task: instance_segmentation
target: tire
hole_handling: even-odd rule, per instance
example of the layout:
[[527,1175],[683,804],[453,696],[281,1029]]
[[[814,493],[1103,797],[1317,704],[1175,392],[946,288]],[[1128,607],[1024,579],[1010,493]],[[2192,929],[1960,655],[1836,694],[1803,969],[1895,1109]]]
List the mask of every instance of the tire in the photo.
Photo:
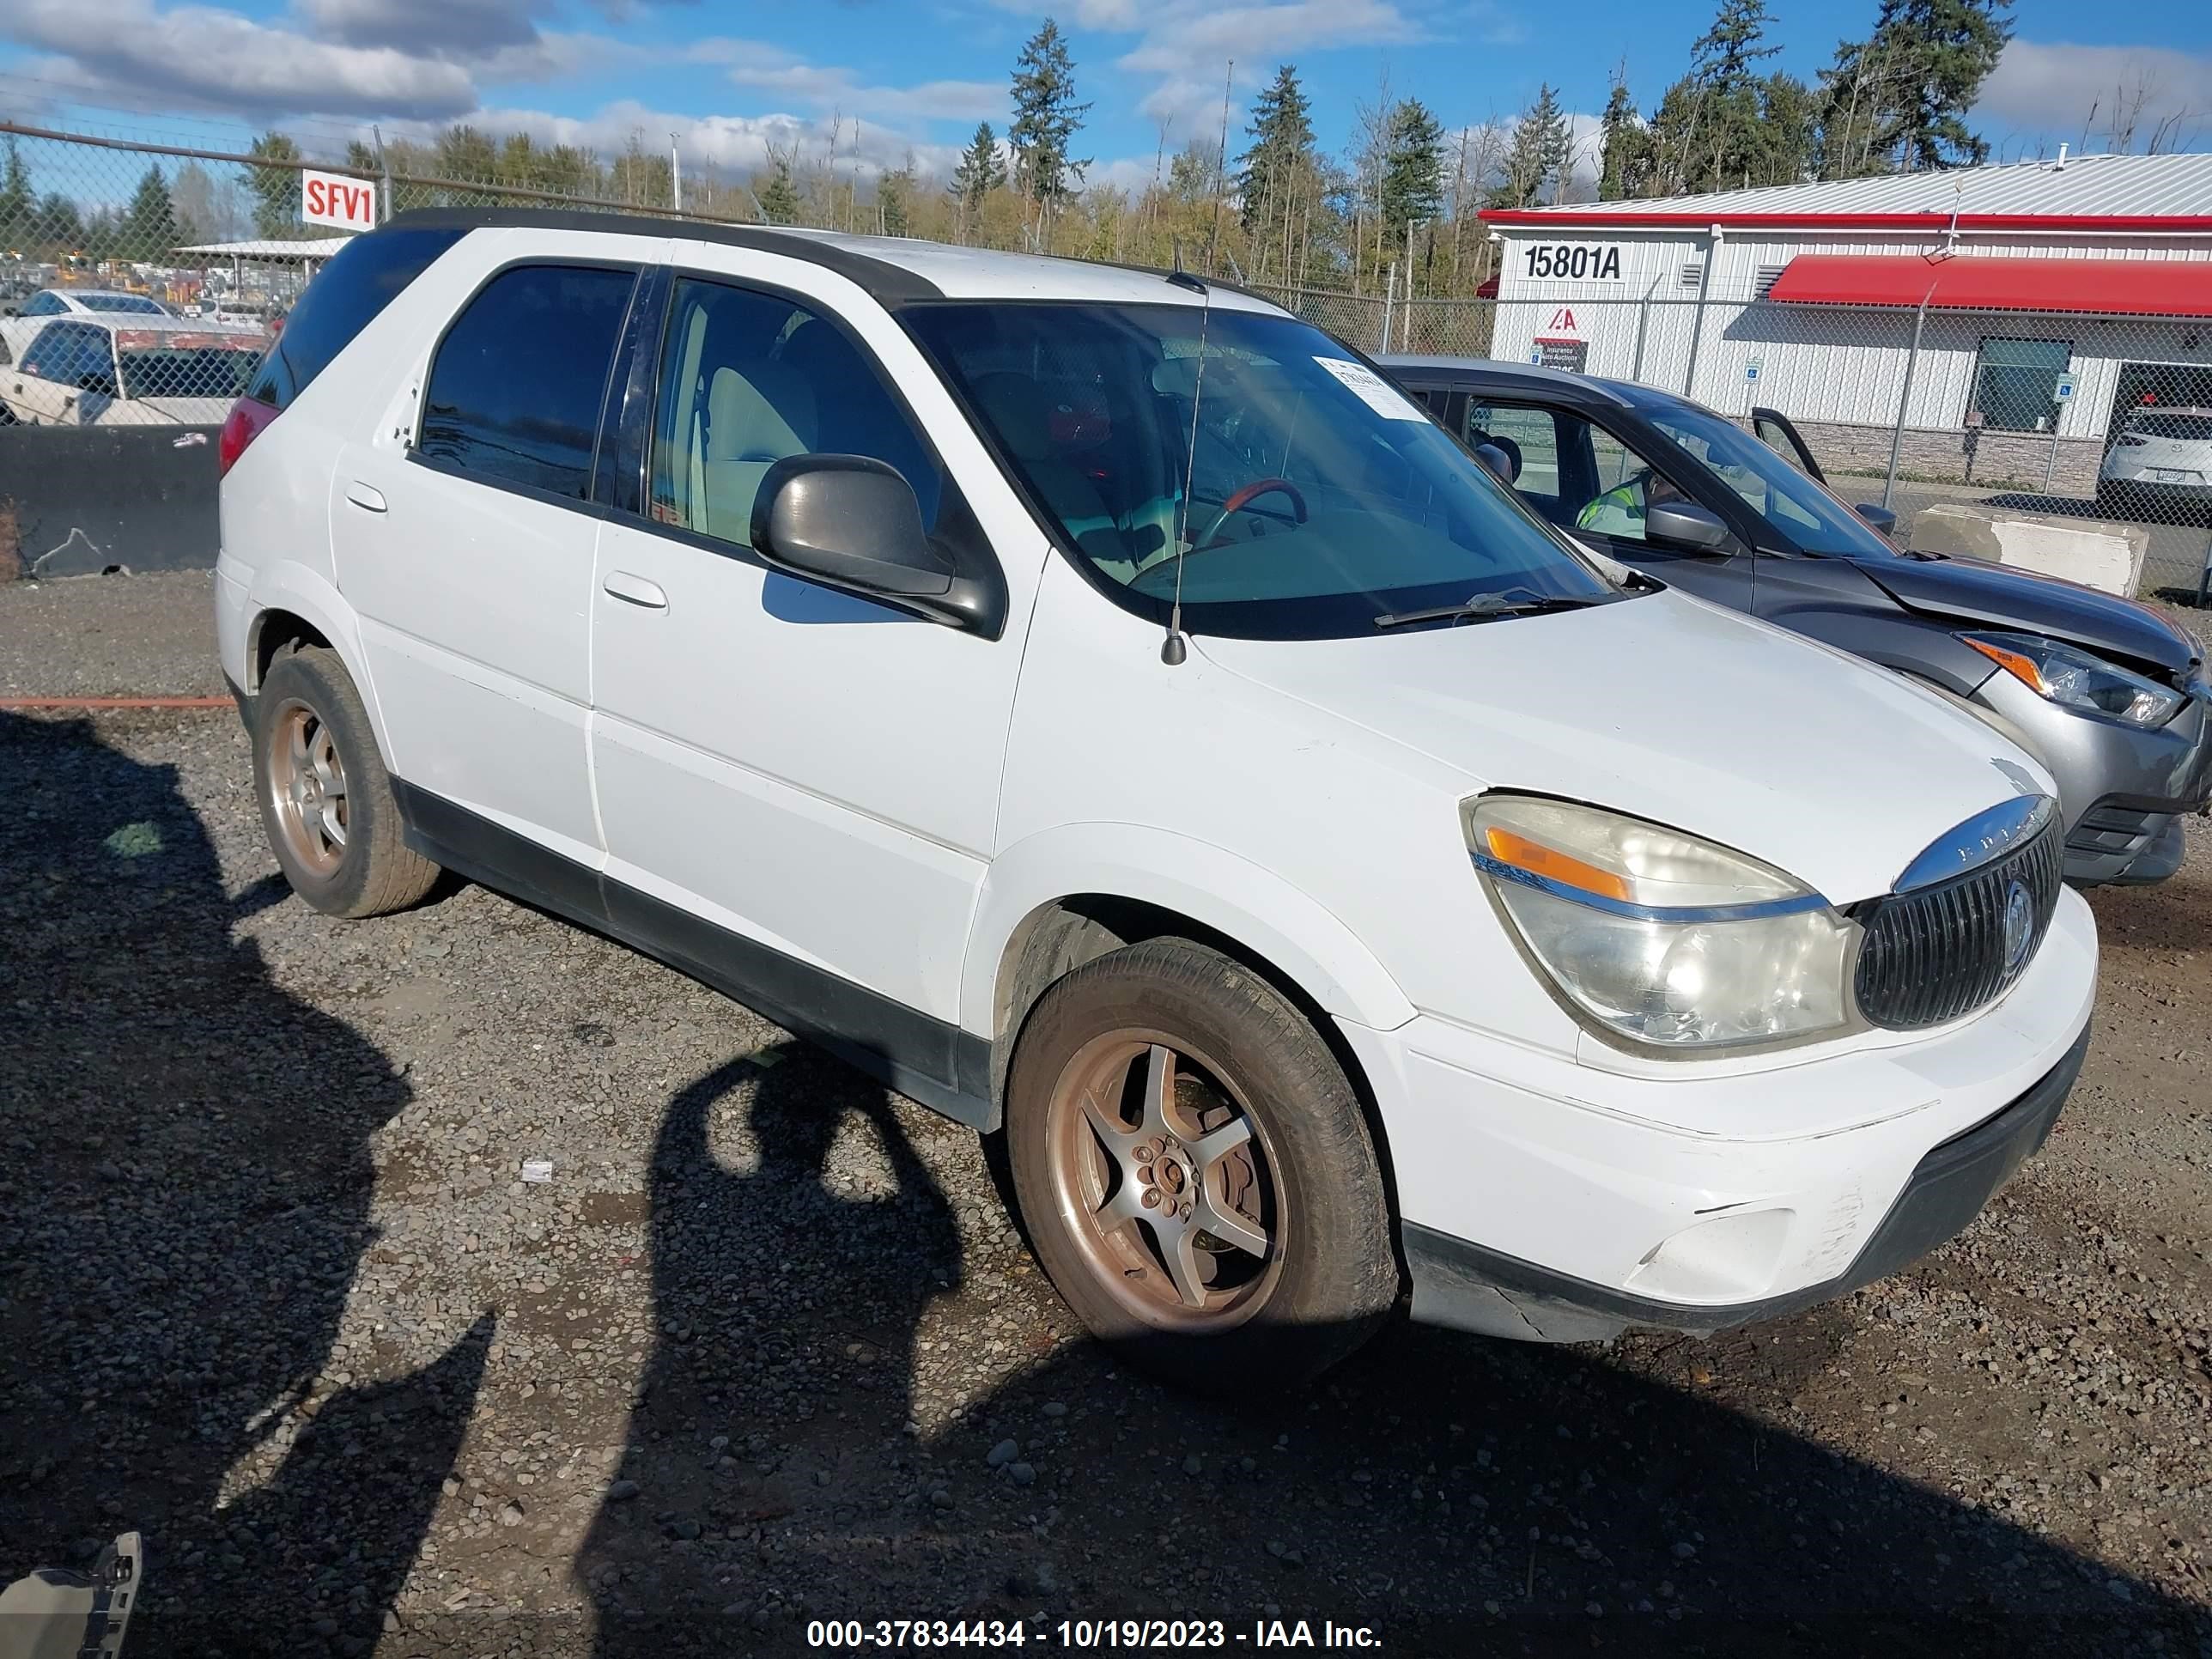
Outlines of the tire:
[[422,900],[441,872],[404,843],[400,814],[360,695],[335,652],[309,646],[278,657],[265,674],[255,703],[253,738],[256,784],[266,837],[289,884],[306,902],[326,915],[349,919],[369,918],[408,908]]
[[1042,1267],[1078,1317],[1118,1356],[1172,1382],[1211,1394],[1270,1391],[1316,1376],[1358,1348],[1386,1318],[1400,1291],[1384,1182],[1361,1106],[1343,1070],[1318,1033],[1274,987],[1224,955],[1184,939],[1158,939],[1120,949],[1075,969],[1047,990],[1022,1029],[1009,1071],[1006,1117],[1007,1152],[1022,1216]]

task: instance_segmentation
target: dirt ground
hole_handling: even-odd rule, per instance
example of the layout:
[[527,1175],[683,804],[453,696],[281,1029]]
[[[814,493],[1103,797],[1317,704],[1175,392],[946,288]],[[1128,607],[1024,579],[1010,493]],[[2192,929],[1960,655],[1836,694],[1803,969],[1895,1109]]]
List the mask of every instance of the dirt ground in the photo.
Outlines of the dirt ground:
[[[677,974],[479,888],[455,887],[411,915],[334,924],[290,898],[261,839],[242,732],[228,713],[0,714],[0,1578],[78,1559],[126,1526],[147,1540],[147,1601],[128,1656],[805,1653],[810,1620],[986,1620],[1049,1652],[1081,1646],[1076,1619],[1182,1619],[1227,1650],[1257,1648],[1273,1620],[1364,1627],[1390,1653],[2212,1654],[2212,834],[2169,884],[2094,895],[2106,956],[2088,1066],[2049,1146],[1961,1238],[1906,1273],[1804,1316],[1721,1337],[1543,1349],[1395,1328],[1319,1389],[1206,1404],[1116,1370],[1079,1335],[1021,1244],[976,1140]],[[205,691],[204,578],[0,591],[0,658],[11,689]],[[146,664],[58,679],[89,628],[97,654],[125,640]]]

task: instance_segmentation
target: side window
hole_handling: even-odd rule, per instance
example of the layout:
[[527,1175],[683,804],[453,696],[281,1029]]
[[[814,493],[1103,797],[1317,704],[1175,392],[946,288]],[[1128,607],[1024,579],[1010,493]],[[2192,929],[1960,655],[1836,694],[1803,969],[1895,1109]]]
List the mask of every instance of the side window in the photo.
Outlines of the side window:
[[925,527],[935,529],[942,480],[927,447],[860,349],[835,324],[788,299],[688,277],[674,286],[662,345],[650,467],[649,517],[749,549],[754,507],[763,479],[775,461],[806,453],[850,453],[877,459],[896,468],[915,489]]
[[545,265],[515,267],[496,276],[471,300],[449,329],[432,364],[416,446],[419,455],[489,481],[521,485],[572,499],[586,499],[610,366],[635,278],[633,271]]
[[1785,428],[1765,417],[1755,416],[1753,424],[1754,434],[1794,468],[1802,472],[1805,471],[1804,459]]
[[114,369],[106,331],[87,325],[57,323],[43,328],[24,358],[22,373],[73,387],[88,377],[95,377],[106,384],[100,389],[112,389]]
[[1465,413],[1462,440],[1471,449],[1487,443],[1505,453],[1513,487],[1542,515],[1557,521],[1562,497],[1560,434],[1556,422],[1567,418],[1551,410],[1487,404],[1471,398]]
[[[1680,493],[1641,455],[1606,428],[1569,410],[1494,406],[1470,408],[1468,442],[1511,441],[1519,447],[1523,474],[1516,488],[1540,514],[1564,527],[1589,532],[1624,542],[1642,543],[1645,517],[1650,500],[1679,498]],[[1486,441],[1474,434],[1479,422],[1487,429]]]
[[51,293],[41,291],[23,307],[20,314],[24,317],[46,317],[63,314],[66,308],[58,298]]
[[287,406],[374,318],[464,234],[459,228],[387,228],[353,239],[315,277],[286,319],[280,341],[270,347],[256,374],[248,395],[280,410]]

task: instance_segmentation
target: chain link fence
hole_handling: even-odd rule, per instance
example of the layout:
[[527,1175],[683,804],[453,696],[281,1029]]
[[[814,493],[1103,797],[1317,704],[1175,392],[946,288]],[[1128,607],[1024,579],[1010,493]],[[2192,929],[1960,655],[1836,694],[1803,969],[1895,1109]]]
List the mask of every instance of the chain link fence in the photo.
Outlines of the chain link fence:
[[[1262,289],[1289,309],[1362,350],[1536,362],[1684,393],[1755,427],[1753,410],[1778,410],[1840,495],[1890,507],[1908,543],[1923,514],[1989,507],[2080,522],[2121,524],[2142,547],[2141,592],[2200,589],[2212,540],[2212,319],[1813,305],[1710,293],[1625,297],[1595,283],[1565,283],[1494,300],[1387,297],[1318,288]],[[608,163],[572,149],[485,152],[474,172],[434,172],[437,150],[359,146],[331,162],[75,135],[0,120],[0,425],[216,424],[284,316],[346,234],[301,222],[301,172],[309,167],[375,185],[381,213],[445,205],[557,205],[726,223],[762,216],[747,187],[712,178],[677,180],[668,158],[633,152]]]

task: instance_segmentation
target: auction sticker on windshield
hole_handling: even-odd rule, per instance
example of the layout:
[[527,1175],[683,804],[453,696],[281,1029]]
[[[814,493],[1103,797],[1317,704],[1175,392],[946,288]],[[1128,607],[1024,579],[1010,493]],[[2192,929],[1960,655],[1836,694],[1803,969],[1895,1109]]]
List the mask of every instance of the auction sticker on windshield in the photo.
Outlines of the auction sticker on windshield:
[[1317,356],[1313,360],[1378,414],[1389,419],[1420,421],[1428,418],[1424,411],[1364,365],[1351,361]]

